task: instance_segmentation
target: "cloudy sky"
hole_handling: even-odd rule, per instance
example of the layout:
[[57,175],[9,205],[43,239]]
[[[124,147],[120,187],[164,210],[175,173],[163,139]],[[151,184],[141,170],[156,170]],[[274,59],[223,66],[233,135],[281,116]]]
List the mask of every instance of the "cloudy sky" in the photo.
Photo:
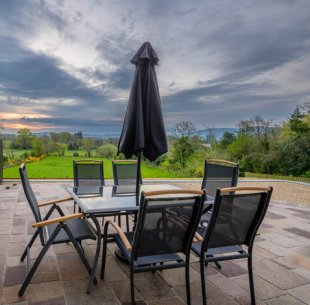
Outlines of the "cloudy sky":
[[170,129],[177,121],[190,120],[199,128],[214,127],[234,127],[238,120],[249,118],[256,114],[277,121],[286,120],[295,107],[310,101],[310,0],[304,0],[148,0],[89,0],[85,1],[67,0],[0,0],[0,123],[7,133],[26,126],[33,131],[80,131],[99,134],[111,132],[120,132],[135,68],[129,61],[144,41],[150,41],[160,58],[160,62],[156,69],[159,83],[166,127]]

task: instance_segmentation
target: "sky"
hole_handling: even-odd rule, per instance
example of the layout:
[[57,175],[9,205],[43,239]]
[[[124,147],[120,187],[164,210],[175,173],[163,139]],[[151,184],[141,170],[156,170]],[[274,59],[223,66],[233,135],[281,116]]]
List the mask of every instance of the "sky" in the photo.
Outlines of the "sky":
[[234,127],[238,121],[258,115],[278,123],[287,119],[296,106],[310,102],[310,0],[145,0],[80,0],[0,0],[0,123],[6,132],[15,132],[20,128],[29,128],[32,132],[49,131],[57,132],[62,131],[102,134],[115,132],[120,133],[135,70],[130,60],[144,41],[150,41],[160,60],[156,69],[166,129],[171,128],[178,122],[186,120],[193,122],[198,129],[222,127]]

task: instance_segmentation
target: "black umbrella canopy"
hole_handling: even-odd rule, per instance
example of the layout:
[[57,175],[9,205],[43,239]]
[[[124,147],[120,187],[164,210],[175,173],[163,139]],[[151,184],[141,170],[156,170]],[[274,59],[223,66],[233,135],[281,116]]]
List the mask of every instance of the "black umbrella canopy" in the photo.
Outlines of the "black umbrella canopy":
[[140,156],[141,152],[148,160],[153,161],[168,150],[160,97],[155,69],[155,65],[159,64],[159,58],[149,42],[144,42],[131,61],[136,67],[134,78],[132,84],[129,100],[118,147],[118,153],[122,152],[127,158],[131,158],[133,155]]

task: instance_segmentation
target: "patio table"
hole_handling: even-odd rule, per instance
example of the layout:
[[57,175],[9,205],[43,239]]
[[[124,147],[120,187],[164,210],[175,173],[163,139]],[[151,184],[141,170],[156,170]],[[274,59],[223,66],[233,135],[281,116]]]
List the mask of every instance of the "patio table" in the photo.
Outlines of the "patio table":
[[[93,262],[91,275],[90,275],[87,289],[87,293],[89,294],[94,281],[100,251],[101,241],[101,227],[98,221],[97,217],[102,217],[121,214],[126,212],[128,213],[138,211],[139,207],[139,196],[121,195],[112,196],[112,191],[113,187],[108,186],[104,186],[101,194],[95,195],[91,194],[85,195],[86,191],[84,186],[83,195],[79,195],[79,191],[75,188],[67,188],[68,193],[72,196],[73,200],[77,203],[81,211],[87,218],[91,218],[95,225],[95,229],[97,236],[97,243],[94,260]],[[167,184],[155,184],[151,185],[141,185],[140,190],[146,192],[150,191],[179,189],[178,187]]]

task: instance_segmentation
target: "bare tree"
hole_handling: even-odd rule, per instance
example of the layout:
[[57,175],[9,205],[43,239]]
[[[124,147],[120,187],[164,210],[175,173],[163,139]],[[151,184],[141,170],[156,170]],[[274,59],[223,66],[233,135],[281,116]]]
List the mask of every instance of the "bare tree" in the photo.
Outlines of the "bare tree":
[[176,124],[174,128],[170,129],[170,132],[177,138],[186,137],[190,137],[194,135],[196,131],[196,127],[195,124],[190,121],[181,121]]
[[244,135],[251,136],[257,139],[266,149],[267,150],[269,150],[269,145],[270,137],[273,133],[275,128],[272,125],[272,120],[266,120],[261,117],[262,116],[256,115],[255,116],[248,120],[240,120],[236,125],[239,134]]

